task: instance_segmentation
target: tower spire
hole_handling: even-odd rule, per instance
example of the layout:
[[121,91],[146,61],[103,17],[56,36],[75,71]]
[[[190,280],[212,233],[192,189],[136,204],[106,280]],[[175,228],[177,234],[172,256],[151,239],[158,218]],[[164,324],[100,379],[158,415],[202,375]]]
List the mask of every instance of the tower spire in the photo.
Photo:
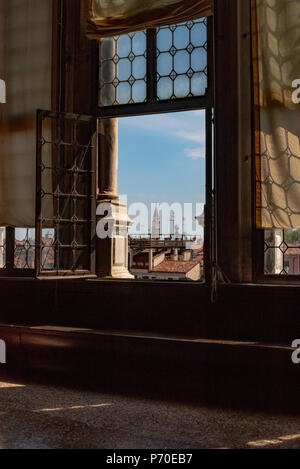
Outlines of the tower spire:
[[152,238],[155,239],[159,239],[160,237],[160,217],[158,208],[158,204],[156,204],[152,222]]

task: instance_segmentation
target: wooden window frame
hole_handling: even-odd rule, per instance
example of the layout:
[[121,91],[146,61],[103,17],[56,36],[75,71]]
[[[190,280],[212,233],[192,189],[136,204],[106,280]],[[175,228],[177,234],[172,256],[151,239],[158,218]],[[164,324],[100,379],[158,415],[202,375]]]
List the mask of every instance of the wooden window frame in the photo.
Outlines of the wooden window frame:
[[[206,222],[204,232],[204,261],[205,281],[198,284],[202,284],[210,285],[212,276],[213,252],[214,252],[212,231],[213,205],[213,175],[214,169],[213,142],[214,134],[213,130],[214,120],[214,104],[215,100],[214,81],[214,18],[210,16],[207,20],[207,91],[204,96],[185,98],[181,98],[158,101],[156,98],[157,93],[156,86],[156,29],[147,30],[147,75],[148,79],[147,86],[147,96],[148,98],[146,103],[134,103],[126,105],[118,105],[103,107],[95,106],[93,112],[98,119],[121,118],[125,117],[140,116],[185,111],[204,110],[206,115],[206,173],[205,177],[206,185],[206,199],[205,218]],[[98,48],[98,58],[97,62],[100,63],[99,50]],[[97,78],[96,83],[98,83],[98,67],[97,70]],[[191,282],[186,281],[187,284]]]

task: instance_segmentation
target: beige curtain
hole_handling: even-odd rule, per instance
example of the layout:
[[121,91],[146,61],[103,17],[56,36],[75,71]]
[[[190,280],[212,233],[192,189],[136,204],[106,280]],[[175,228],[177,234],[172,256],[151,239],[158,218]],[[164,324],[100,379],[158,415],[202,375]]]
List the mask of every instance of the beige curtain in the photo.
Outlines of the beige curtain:
[[142,30],[155,27],[177,23],[211,15],[213,7],[213,0],[113,0],[88,0],[89,6],[87,33],[88,37],[93,38],[100,38],[104,37],[124,34],[129,32]]
[[258,228],[300,228],[300,104],[294,103],[296,91],[293,87],[294,80],[300,79],[300,0],[253,0],[253,20],[255,101],[256,109],[256,184],[257,188],[256,199],[256,222]]
[[36,149],[36,109],[51,109],[51,68],[52,46],[52,0],[0,0],[0,78],[5,80],[7,89],[6,104],[0,104],[0,226],[33,227],[35,223]]

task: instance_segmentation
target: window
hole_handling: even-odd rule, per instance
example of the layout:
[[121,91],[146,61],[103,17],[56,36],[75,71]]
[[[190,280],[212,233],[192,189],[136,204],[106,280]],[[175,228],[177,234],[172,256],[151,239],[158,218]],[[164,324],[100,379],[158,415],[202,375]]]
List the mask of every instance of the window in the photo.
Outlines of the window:
[[[209,44],[212,32],[212,22],[206,18],[150,30],[137,32],[101,40],[99,48],[99,93],[98,104],[101,109],[100,116],[122,115],[128,113],[161,111],[179,108],[184,109],[202,107],[208,104],[210,86],[209,65]],[[178,100],[183,101],[179,105]]]
[[[157,101],[180,98],[188,98],[205,95],[207,87],[207,19],[202,19],[181,24],[158,28],[158,30],[137,32],[122,36],[102,40],[100,47],[99,107],[147,102],[151,100]],[[151,96],[152,90],[156,90],[155,95]]]
[[157,50],[157,74],[156,78],[157,86],[157,99],[161,100],[202,96],[206,95],[207,83],[207,19],[200,19],[182,24],[166,27],[162,27],[157,30],[156,42]]
[[28,228],[8,228],[4,227],[0,229],[0,275],[5,276],[5,275],[12,276],[32,275],[35,267],[35,230]]
[[99,105],[100,107],[107,106],[145,102],[147,98],[147,36],[145,31],[118,37],[103,39],[100,46]]
[[[202,18],[184,23],[102,39],[99,46],[98,116],[100,120],[119,118],[119,171],[127,174],[139,171],[139,176],[136,180],[136,186],[146,186],[151,176],[145,169],[147,159],[148,165],[155,164],[148,150],[152,148],[158,154],[159,141],[153,139],[146,144],[146,138],[141,142],[141,129],[136,128],[136,133],[124,132],[128,119],[136,117],[142,127],[148,115],[157,114],[152,120],[163,124],[163,116],[159,113],[170,113],[174,111],[195,111],[203,117],[203,127],[199,126],[193,135],[193,145],[187,143],[184,151],[191,161],[202,160],[204,163],[199,171],[198,187],[195,192],[202,190],[203,198],[195,193],[198,202],[202,204],[201,211],[193,213],[190,218],[198,219],[200,225],[204,218],[204,204],[206,204],[206,220],[205,233],[202,233],[202,245],[196,245],[199,240],[184,229],[185,223],[182,216],[180,223],[176,223],[171,213],[169,214],[171,229],[164,233],[152,210],[143,232],[135,233],[129,230],[129,260],[130,270],[136,278],[147,277],[138,273],[138,268],[149,270],[148,280],[152,278],[151,271],[157,268],[155,264],[173,262],[180,264],[178,272],[183,271],[182,278],[189,280],[203,280],[204,260],[208,268],[210,248],[203,256],[203,237],[208,247],[210,242],[210,229],[212,206],[212,143],[213,123],[212,40],[212,19]],[[166,154],[161,154],[157,170],[164,179],[166,188],[169,178]],[[131,191],[121,189],[120,195],[131,196],[133,191],[132,174],[126,178],[131,187]],[[161,201],[154,183],[150,206]],[[155,277],[167,280],[172,278],[167,269],[156,273]],[[191,130],[183,126],[174,130],[179,134],[191,134]],[[126,154],[125,146],[129,147],[129,135],[131,135],[132,150]],[[173,145],[165,148],[165,152],[172,152],[176,144],[174,138]],[[140,156],[132,164],[132,153],[140,152]],[[174,192],[180,188],[180,179],[174,185]],[[133,204],[142,201],[138,198],[130,199]],[[172,134],[172,129],[167,126],[165,134]],[[189,120],[191,116],[182,116],[182,121]],[[170,173],[172,173],[172,162],[169,163]],[[191,243],[195,246],[195,251],[189,247]],[[178,172],[178,179],[184,171]],[[199,168],[191,176],[192,180]],[[199,267],[194,268],[199,259]],[[99,172],[101,179],[101,162]],[[100,141],[100,154],[102,153]]]
[[35,269],[35,229],[15,229],[15,243],[14,264],[15,269]]

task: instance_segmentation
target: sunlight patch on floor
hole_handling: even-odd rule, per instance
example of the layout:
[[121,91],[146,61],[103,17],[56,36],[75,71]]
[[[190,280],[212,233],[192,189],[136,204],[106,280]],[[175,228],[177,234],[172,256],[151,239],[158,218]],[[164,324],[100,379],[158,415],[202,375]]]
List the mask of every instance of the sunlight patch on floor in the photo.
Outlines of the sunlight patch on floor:
[[113,404],[105,403],[104,404],[90,405],[74,406],[58,408],[52,408],[38,409],[33,412],[53,412],[69,410],[78,410],[90,408],[97,408],[108,407],[112,405]]
[[281,436],[275,439],[266,439],[248,442],[247,445],[255,447],[262,447],[272,445],[279,445],[283,443],[285,441],[290,441],[298,439],[300,439],[300,434],[293,434],[295,435],[291,435]]
[[0,382],[0,388],[16,388],[27,387],[24,385],[13,383]]

